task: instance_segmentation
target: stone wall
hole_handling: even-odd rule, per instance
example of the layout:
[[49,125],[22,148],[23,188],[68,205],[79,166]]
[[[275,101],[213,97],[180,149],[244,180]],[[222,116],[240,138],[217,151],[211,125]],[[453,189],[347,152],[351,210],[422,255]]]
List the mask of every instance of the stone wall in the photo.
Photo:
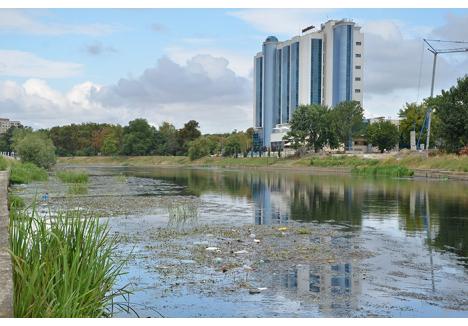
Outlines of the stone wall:
[[9,247],[8,224],[9,226],[9,215],[7,203],[8,172],[0,171],[0,317],[13,317],[13,309],[12,305],[13,293],[13,286],[12,273],[11,258],[8,251]]

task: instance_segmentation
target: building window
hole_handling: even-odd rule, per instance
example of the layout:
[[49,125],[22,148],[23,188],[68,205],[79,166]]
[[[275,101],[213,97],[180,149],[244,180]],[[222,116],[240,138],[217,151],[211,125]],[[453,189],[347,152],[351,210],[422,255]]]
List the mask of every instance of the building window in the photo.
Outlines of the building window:
[[355,93],[360,93],[362,91],[359,89],[355,89]]
[[357,43],[356,41],[356,46],[360,46],[361,44],[362,43],[358,41]]
[[361,81],[361,77],[355,77],[355,81]]
[[355,56],[356,58],[360,58],[361,56],[361,54],[360,53],[356,53]]
[[356,69],[361,69],[361,66],[360,65],[356,65],[355,68]]

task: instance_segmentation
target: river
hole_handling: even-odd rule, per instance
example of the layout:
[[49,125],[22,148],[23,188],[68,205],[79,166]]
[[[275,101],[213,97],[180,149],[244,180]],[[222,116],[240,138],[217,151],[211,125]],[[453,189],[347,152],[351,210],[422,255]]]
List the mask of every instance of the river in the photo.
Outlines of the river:
[[[49,192],[49,206],[56,208],[76,208],[92,210],[109,219],[113,232],[121,237],[118,256],[130,258],[118,286],[126,285],[133,291],[128,304],[131,309],[118,311],[118,317],[345,317],[380,316],[409,317],[468,317],[468,182],[357,177],[345,175],[317,175],[302,172],[175,168],[84,167],[90,175],[89,186],[79,193],[69,193],[68,187],[51,177],[49,181],[14,187],[13,191],[30,201],[39,194]],[[171,220],[171,207],[189,207],[191,219]],[[204,251],[209,245],[219,248],[216,254],[209,254]],[[248,237],[261,237],[258,248]],[[243,255],[234,253],[238,248],[251,253]],[[248,293],[252,287],[260,288],[259,293]]]

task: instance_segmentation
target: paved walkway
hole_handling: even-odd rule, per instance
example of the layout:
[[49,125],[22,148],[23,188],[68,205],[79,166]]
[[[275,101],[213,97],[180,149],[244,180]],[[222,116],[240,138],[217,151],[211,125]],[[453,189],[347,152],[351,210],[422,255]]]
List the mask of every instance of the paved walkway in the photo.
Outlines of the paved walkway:
[[12,301],[13,297],[13,287],[12,274],[11,259],[8,251],[9,247],[8,227],[9,221],[9,214],[7,204],[7,202],[8,172],[0,172],[0,317],[13,317]]

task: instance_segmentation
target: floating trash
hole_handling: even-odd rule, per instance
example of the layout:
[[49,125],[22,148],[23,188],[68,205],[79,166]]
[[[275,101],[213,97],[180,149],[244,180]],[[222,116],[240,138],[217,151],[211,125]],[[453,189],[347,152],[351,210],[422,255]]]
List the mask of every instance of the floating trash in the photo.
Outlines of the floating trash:
[[260,241],[261,240],[257,239],[252,240],[256,243],[260,243]]
[[215,247],[208,247],[204,250],[209,251],[219,251],[219,248]]
[[242,250],[234,252],[234,254],[246,254],[249,252],[245,250]]

